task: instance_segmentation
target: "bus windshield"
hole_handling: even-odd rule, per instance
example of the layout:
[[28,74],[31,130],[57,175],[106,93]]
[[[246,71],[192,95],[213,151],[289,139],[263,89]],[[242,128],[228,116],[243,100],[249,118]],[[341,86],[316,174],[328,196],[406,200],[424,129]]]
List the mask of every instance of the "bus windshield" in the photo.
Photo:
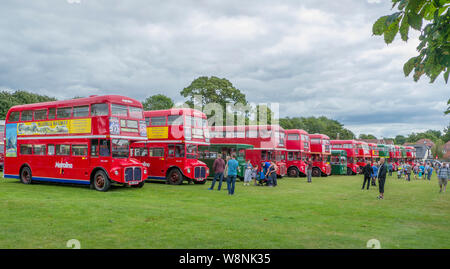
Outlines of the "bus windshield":
[[186,147],[186,157],[189,159],[196,159],[197,157],[197,145],[189,144],[187,144]]
[[128,158],[129,156],[129,141],[124,139],[112,139],[112,148],[111,146],[112,152],[112,157],[115,158]]

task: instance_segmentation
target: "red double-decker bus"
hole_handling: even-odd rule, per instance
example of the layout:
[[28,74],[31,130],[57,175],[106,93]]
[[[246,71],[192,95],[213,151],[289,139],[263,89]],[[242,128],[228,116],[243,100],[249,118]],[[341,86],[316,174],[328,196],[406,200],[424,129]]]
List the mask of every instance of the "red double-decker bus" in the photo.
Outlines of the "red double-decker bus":
[[355,175],[361,172],[360,168],[357,164],[358,153],[357,142],[356,140],[331,140],[330,142],[333,150],[345,150],[347,154],[347,175]]
[[311,156],[313,161],[313,165],[312,176],[318,177],[319,176],[329,176],[331,173],[331,166],[329,162],[327,157],[331,155],[331,149],[330,138],[323,134],[309,134],[311,146]]
[[277,172],[277,176],[280,177],[285,176],[287,172],[285,159],[286,157],[286,143],[285,145],[286,134],[284,129],[278,125],[243,125],[239,126],[214,126],[210,127],[211,139],[211,144],[246,144],[253,145],[254,148],[250,149],[246,149],[246,159],[251,161],[252,164],[261,167],[262,164],[267,161],[274,161],[278,167]]
[[0,169],[3,170],[4,164],[4,153],[5,149],[4,144],[4,138],[5,122],[4,120],[0,120]]
[[371,159],[372,162],[376,162],[379,161],[380,157],[379,156],[379,150],[377,144],[372,143],[368,143],[369,151],[370,151]]
[[306,131],[299,129],[291,129],[286,131],[286,140],[287,156],[286,156],[287,174],[291,177],[306,176],[306,162],[310,155],[310,139],[308,134]]
[[20,179],[22,183],[29,184],[36,181],[82,184],[89,185],[99,191],[107,191],[113,183],[142,187],[148,170],[137,160],[129,158],[129,141],[140,140],[147,137],[143,114],[142,105],[139,101],[126,97],[116,95],[92,96],[87,98],[14,106],[7,112],[5,131],[5,161],[4,174],[5,178],[15,178]]
[[368,143],[361,141],[356,141],[357,143],[358,154],[357,155],[357,164],[360,168],[360,171],[362,171],[362,169],[366,164],[371,162],[371,156],[369,147]]
[[209,133],[206,115],[200,111],[188,108],[175,108],[166,110],[145,111],[144,114],[147,126],[147,140],[134,143],[130,146],[133,157],[141,161],[149,169],[148,179],[165,180],[168,184],[177,185],[182,184],[184,180],[198,184],[204,184],[209,174],[209,170],[207,166],[204,162],[198,160],[198,145],[209,145]]
[[416,158],[416,151],[414,147],[410,146],[405,146],[406,150],[407,162],[412,165],[414,162]]

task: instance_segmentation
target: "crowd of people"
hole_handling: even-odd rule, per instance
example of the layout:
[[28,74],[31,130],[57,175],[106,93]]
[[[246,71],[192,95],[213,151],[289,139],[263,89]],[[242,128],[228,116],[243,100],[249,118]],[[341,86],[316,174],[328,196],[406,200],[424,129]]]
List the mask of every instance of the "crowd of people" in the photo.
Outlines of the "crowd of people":
[[[431,180],[432,172],[436,171],[440,187],[440,192],[445,192],[448,180],[450,179],[450,172],[449,163],[441,164],[437,162],[433,164],[429,162],[414,162],[411,164],[406,162],[402,162],[398,165],[392,162],[386,163],[384,157],[377,162],[367,163],[362,170],[364,177],[362,188],[369,190],[369,186],[377,187],[377,180],[379,192],[378,199],[384,199],[384,188],[386,180],[386,175],[392,176],[395,171],[398,179],[405,179],[410,182],[412,174],[415,179]],[[240,169],[235,153],[228,157],[227,155],[225,161],[220,154],[213,164],[214,177],[211,186],[208,190],[213,190],[217,180],[219,180],[218,190],[221,189],[223,180],[226,179],[228,194],[234,196],[235,185],[238,172]],[[274,161],[267,161],[262,163],[261,167],[252,164],[250,160],[246,161],[244,175],[244,186],[249,186],[252,181],[255,186],[262,186],[277,187],[277,171],[278,167]],[[306,174],[308,183],[312,183],[312,171],[313,163],[311,159],[306,160]]]
[[378,178],[379,185],[383,185],[383,186],[379,186],[380,195],[378,197],[379,199],[383,199],[384,195],[384,183],[386,178],[386,174],[383,169],[387,169],[388,176],[392,176],[396,171],[398,179],[404,179],[410,182],[413,175],[415,180],[430,180],[434,170],[436,171],[439,182],[440,192],[446,191],[447,182],[450,178],[450,172],[449,163],[444,163],[434,162],[434,164],[429,162],[421,162],[417,161],[412,163],[402,162],[398,165],[394,163],[390,162],[386,165],[384,165],[384,159],[381,159],[380,162],[367,163],[362,172],[364,176],[364,179],[362,189],[369,189],[369,185],[376,186],[376,181]]

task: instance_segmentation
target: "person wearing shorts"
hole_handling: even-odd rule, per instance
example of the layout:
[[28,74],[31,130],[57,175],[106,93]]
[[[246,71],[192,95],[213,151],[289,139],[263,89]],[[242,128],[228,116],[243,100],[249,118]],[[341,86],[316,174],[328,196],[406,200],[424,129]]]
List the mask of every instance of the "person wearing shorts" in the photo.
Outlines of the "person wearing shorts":
[[446,190],[447,183],[450,177],[450,172],[449,163],[445,164],[444,163],[440,169],[439,169],[438,173],[438,177],[440,188],[440,192],[445,192]]

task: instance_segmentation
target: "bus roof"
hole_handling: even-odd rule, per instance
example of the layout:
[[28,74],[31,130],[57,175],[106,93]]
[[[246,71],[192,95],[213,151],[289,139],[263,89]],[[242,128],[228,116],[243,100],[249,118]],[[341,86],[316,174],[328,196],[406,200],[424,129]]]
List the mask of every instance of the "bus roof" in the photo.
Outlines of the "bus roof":
[[330,139],[327,135],[323,134],[319,134],[315,133],[317,134],[309,134],[310,138],[312,139],[316,138],[325,139],[329,140]]
[[288,129],[286,130],[285,130],[287,134],[302,134],[309,135],[308,132],[304,131],[306,130],[300,129]]
[[215,131],[219,131],[226,130],[224,131],[239,130],[239,131],[246,130],[255,130],[262,129],[275,130],[286,131],[279,125],[232,125],[230,126],[209,126],[210,130]]
[[225,146],[233,146],[237,148],[241,148],[250,149],[254,148],[254,146],[249,144],[241,144],[235,143],[237,144],[229,143],[213,143],[215,144],[210,144],[211,147],[222,146],[222,147]]
[[355,140],[330,140],[330,143],[333,144],[356,144],[357,141]]
[[102,96],[92,96],[88,97],[68,100],[55,101],[36,103],[30,104],[18,105],[11,107],[9,111],[18,111],[30,109],[41,109],[51,107],[78,106],[99,103],[106,103],[106,102],[119,104],[126,105],[136,106],[137,107],[142,108],[142,104],[138,101],[134,99],[128,97],[117,95],[104,95]]

